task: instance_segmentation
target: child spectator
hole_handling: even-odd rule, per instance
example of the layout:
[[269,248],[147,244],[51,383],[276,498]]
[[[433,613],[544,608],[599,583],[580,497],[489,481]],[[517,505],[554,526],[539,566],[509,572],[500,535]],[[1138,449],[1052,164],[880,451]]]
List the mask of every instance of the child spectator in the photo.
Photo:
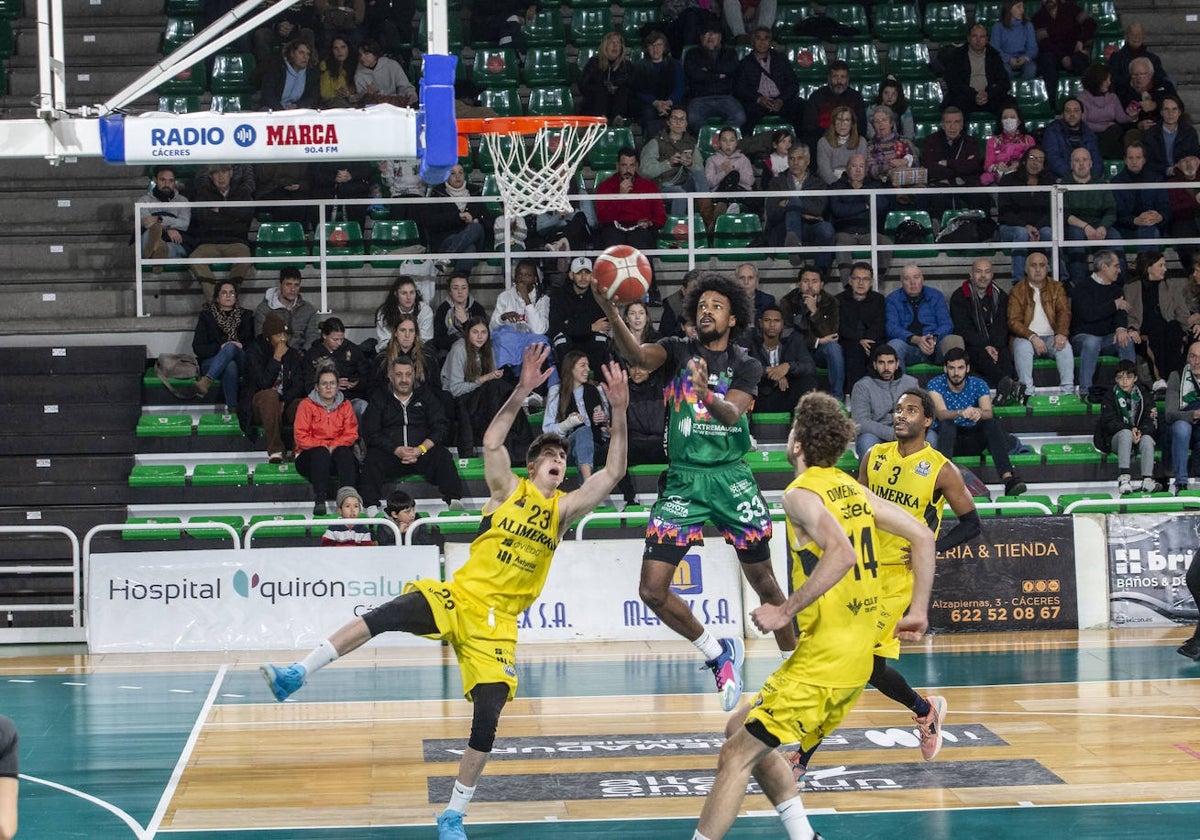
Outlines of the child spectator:
[[1158,487],[1153,475],[1157,410],[1153,393],[1149,388],[1137,381],[1136,362],[1122,359],[1117,365],[1114,385],[1106,390],[1101,400],[1101,416],[1093,438],[1096,447],[1104,452],[1116,452],[1119,466],[1118,491],[1122,496],[1133,492],[1130,470],[1132,448],[1136,446],[1139,452],[1141,477],[1140,491],[1145,493],[1154,492]]
[[[367,524],[347,525],[343,524],[330,524],[322,537],[321,546],[369,546],[378,545]],[[339,515],[346,519],[359,519],[363,506],[361,497],[355,488],[347,486],[339,489],[336,497]]]
[[[435,545],[441,548],[445,541],[438,527],[422,527],[409,531],[417,517],[414,497],[402,490],[393,490],[386,500],[385,513],[397,526],[401,532],[400,545]],[[377,537],[379,546],[392,546],[397,544],[394,532],[388,528],[379,528]]]

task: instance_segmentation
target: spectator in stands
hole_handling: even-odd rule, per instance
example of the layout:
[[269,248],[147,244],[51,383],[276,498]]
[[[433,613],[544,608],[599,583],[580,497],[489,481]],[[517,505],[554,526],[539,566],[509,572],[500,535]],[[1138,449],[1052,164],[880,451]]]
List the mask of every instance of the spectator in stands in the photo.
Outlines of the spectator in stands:
[[758,30],[765,29],[769,32],[775,22],[777,10],[776,0],[722,0],[723,16],[728,30],[739,44],[746,42],[747,33],[750,33],[750,40],[753,44],[753,36]]
[[[760,189],[767,189],[769,184],[772,179],[787,172],[788,168],[788,156],[796,141],[795,135],[791,128],[779,128],[771,131],[769,150],[755,162],[756,169],[760,172],[759,179]],[[751,138],[753,143],[756,138]]]
[[[230,183],[231,189],[241,192],[243,188],[253,196],[257,191],[255,165],[248,163],[233,163]],[[193,190],[198,189],[199,185],[207,183],[213,167],[220,164],[206,165],[198,166],[192,180]]]
[[[371,192],[372,165],[362,161],[332,161],[314,163],[309,167],[313,187],[312,198],[325,199],[336,201],[347,199],[366,199]],[[329,214],[322,222],[334,222],[344,220],[358,224],[360,228],[364,228],[369,205],[361,204],[336,204],[326,209]]]
[[416,89],[409,81],[401,65],[395,60],[383,55],[382,48],[377,41],[369,40],[362,43],[359,48],[358,68],[355,73],[355,88],[366,104],[378,104],[385,103],[403,107],[414,105],[418,98]]
[[[687,114],[685,108],[674,106],[669,109],[669,114],[664,127],[658,134],[647,141],[640,154],[640,170],[645,177],[654,181],[662,193],[702,192],[706,189],[700,156],[696,152],[697,137],[687,130]],[[686,199],[670,199],[672,215],[684,215],[687,211]]]
[[243,429],[251,439],[254,427],[263,427],[269,463],[281,463],[285,452],[284,427],[291,426],[297,409],[306,392],[303,359],[301,352],[289,345],[287,323],[279,314],[272,312],[266,318],[259,337],[246,348],[245,386],[240,390],[239,417]]
[[677,108],[684,113],[682,129],[687,127],[687,111],[682,106],[684,99],[684,76],[682,63],[672,55],[666,36],[660,30],[652,29],[643,38],[644,57],[634,65],[633,76],[634,108],[642,129],[642,138],[653,138],[667,128],[669,115]]
[[1128,330],[1139,354],[1146,359],[1154,392],[1163,392],[1166,387],[1166,376],[1183,365],[1185,343],[1192,333],[1188,295],[1188,281],[1184,279],[1167,279],[1166,259],[1160,251],[1151,250],[1139,252],[1133,271],[1133,277],[1125,283],[1123,290],[1127,304]]
[[1035,393],[1033,381],[1033,362],[1035,357],[1053,357],[1056,361],[1062,393],[1074,393],[1074,355],[1069,339],[1071,316],[1070,302],[1064,287],[1049,276],[1049,260],[1041,251],[1029,252],[1024,268],[1024,278],[1014,285],[1010,294],[1007,313],[1009,334],[1013,337],[1012,350],[1019,381],[1030,396]]
[[[328,53],[332,39],[339,36],[355,44],[364,44],[366,12],[365,0],[314,0],[318,29],[317,43],[322,53]],[[376,42],[371,42],[375,47],[375,55],[384,55]]]
[[680,287],[662,300],[663,311],[659,324],[658,330],[660,337],[675,336],[681,337],[685,335],[685,323],[684,302],[690,287],[694,284],[699,273],[699,269],[690,269],[684,276]]
[[540,277],[536,264],[531,259],[522,259],[515,264],[511,284],[498,296],[491,318],[490,325],[493,341],[496,346],[496,366],[511,365],[515,368],[521,364],[525,347],[537,343],[548,343],[549,315],[549,298],[541,294],[538,287]]
[[[308,163],[303,161],[256,164],[255,170],[255,200],[261,203],[280,201],[310,202],[312,198],[312,186]],[[273,221],[296,221],[309,230],[314,229],[316,218],[315,208],[308,204],[281,204],[263,208],[270,214]]]
[[[628,439],[627,446],[627,462],[629,466],[652,464],[666,464],[664,445],[665,407],[663,395],[665,385],[663,369],[650,372],[637,365],[628,365],[630,393],[630,403],[627,412]],[[633,474],[627,471],[618,488],[622,494],[625,505],[637,504],[637,496]]]
[[829,128],[816,144],[817,173],[822,182],[831,185],[843,177],[850,158],[855,155],[866,156],[868,149],[867,139],[859,134],[856,117],[853,108],[846,106],[836,106],[831,114]]
[[1071,75],[1082,75],[1091,61],[1085,45],[1092,40],[1097,30],[1096,22],[1078,5],[1070,0],[1046,0],[1031,19],[1038,41],[1037,72],[1044,79],[1051,98],[1057,89],[1059,74],[1064,73]]
[[462,510],[462,484],[453,460],[445,444],[448,436],[448,424],[441,400],[426,388],[416,383],[412,359],[399,355],[388,369],[388,386],[377,389],[371,398],[361,424],[361,434],[367,446],[362,475],[363,496],[370,502],[367,514],[374,516],[373,508],[381,503],[385,478],[416,474],[435,485],[451,510]]
[[1023,402],[1025,395],[1016,379],[1016,373],[1010,349],[1007,321],[1008,295],[994,283],[993,265],[987,258],[977,258],[972,264],[969,279],[950,295],[949,307],[955,333],[963,339],[971,366],[1005,402]]
[[732,127],[726,126],[720,130],[717,137],[716,150],[705,162],[705,175],[708,189],[713,190],[716,215],[741,212],[741,206],[747,199],[740,194],[754,190],[754,169],[749,159],[738,147],[738,134]]
[[638,345],[658,341],[659,335],[652,322],[646,304],[640,301],[636,301],[627,305],[622,312],[622,317]]
[[411,360],[416,385],[426,387],[445,402],[439,367],[434,349],[425,343],[419,333],[416,316],[411,312],[400,315],[389,341],[376,356],[375,369],[372,373],[371,390],[386,385],[387,373],[395,359],[404,356]]
[[320,63],[319,76],[320,108],[355,107],[360,100],[355,83],[355,76],[357,69],[357,53],[351,49],[349,43],[345,38],[335,37],[324,59]]
[[1083,109],[1079,100],[1071,96],[1062,103],[1062,114],[1045,129],[1042,142],[1046,152],[1046,163],[1051,175],[1060,180],[1069,176],[1071,172],[1071,156],[1074,150],[1082,148],[1089,152],[1092,163],[1093,175],[1099,177],[1102,173],[1102,160],[1097,137],[1083,122]]
[[364,28],[368,37],[378,40],[386,52],[390,54],[399,55],[406,51],[411,52],[411,46],[414,42],[413,34],[413,20],[416,10],[416,0],[365,0],[365,11]]
[[1107,159],[1122,157],[1124,136],[1133,120],[1118,96],[1112,89],[1113,79],[1108,65],[1098,62],[1089,66],[1082,79],[1082,89],[1077,96],[1083,108],[1084,124],[1096,135],[1100,152]]
[[[192,258],[214,260],[232,258],[248,258],[252,255],[249,243],[249,228],[254,212],[251,206],[225,207],[220,205],[230,202],[251,202],[253,194],[244,187],[238,188],[231,186],[233,167],[227,163],[210,165],[208,178],[199,184],[196,191],[196,205],[218,205],[193,207],[189,231],[197,244],[190,254]],[[193,275],[199,280],[205,301],[213,300],[214,276],[210,265],[199,264],[190,266]],[[229,272],[229,278],[239,285],[253,272],[253,263],[246,262],[233,264]]]
[[[457,162],[449,170],[446,181],[430,189],[430,197],[449,198],[450,202],[423,205],[421,214],[431,250],[436,253],[450,255],[484,251],[490,248],[493,222],[484,202],[478,199],[481,195],[481,187],[467,183],[465,168]],[[454,268],[460,272],[469,272],[476,261],[472,258],[462,257],[454,260]]]
[[256,66],[265,67],[273,61],[278,60],[283,50],[284,45],[296,40],[302,41],[308,45],[312,54],[316,54],[315,30],[318,26],[312,3],[296,2],[253,31],[253,48]]
[[[191,209],[187,199],[177,190],[175,171],[171,166],[164,165],[153,168],[153,186],[137,201],[142,202],[164,202],[164,206],[143,209],[139,220],[142,231],[140,243],[143,259],[179,259],[188,256],[188,230],[191,219]],[[163,266],[154,266],[153,273],[161,273]]]
[[900,271],[901,286],[886,297],[887,331],[889,343],[896,352],[902,370],[906,370],[908,364],[923,363],[939,363],[951,346],[964,347],[962,339],[955,335],[953,325],[945,298],[939,290],[924,285],[923,273],[918,265],[909,262]]
[[[835,244],[838,250],[853,246],[871,246],[871,204],[867,179],[867,161],[865,155],[855,153],[848,161],[844,174],[829,187],[840,192],[829,199],[830,221],[835,231]],[[880,273],[885,275],[891,262],[891,252],[885,252],[877,255]],[[878,233],[879,244],[891,244],[891,238]],[[883,217],[882,208],[877,208],[879,228]]]
[[464,337],[467,322],[472,318],[488,319],[485,307],[471,296],[469,281],[469,272],[455,271],[449,277],[447,283],[447,297],[439,306],[434,315],[434,336],[432,345],[437,355],[439,364],[443,363],[453,344]]
[[302,353],[318,339],[319,325],[316,309],[301,296],[301,274],[299,268],[291,265],[280,269],[277,286],[267,290],[254,311],[255,330],[261,332],[269,313],[275,313],[281,317],[288,328],[290,345]]
[[1141,477],[1139,491],[1145,493],[1155,492],[1159,487],[1153,476],[1157,430],[1157,409],[1153,391],[1137,381],[1136,365],[1133,361],[1120,360],[1116,368],[1114,385],[1105,389],[1101,402],[1100,416],[1093,438],[1096,448],[1105,453],[1116,453],[1118,464],[1118,493],[1123,496],[1134,492],[1134,483],[1131,479],[1130,466],[1133,446],[1138,448]]
[[375,316],[376,339],[380,346],[391,339],[402,315],[411,314],[416,318],[422,340],[426,342],[432,342],[434,338],[434,312],[425,301],[413,277],[401,274],[393,281],[383,301],[376,311]]
[[[1067,240],[1094,242],[1117,238],[1112,227],[1116,219],[1116,207],[1112,192],[1107,190],[1074,190],[1067,192],[1063,199],[1064,226]],[[1071,153],[1071,173],[1059,182],[1063,184],[1085,185],[1091,183],[1105,183],[1105,178],[1094,176],[1091,157],[1087,149],[1080,148]],[[1074,285],[1084,282],[1087,271],[1086,249],[1073,247],[1065,251],[1069,282]]]
[[[1036,145],[1035,139],[1028,133],[1022,117],[1015,105],[1009,105],[1003,109],[994,134],[986,140],[982,173],[980,177],[980,184],[987,185],[998,183],[1006,175],[1015,171],[1028,149]],[[1044,165],[1044,151],[1041,156]]]
[[538,8],[538,4],[529,0],[500,0],[500,2],[473,4],[470,19],[470,36],[472,40],[500,46],[511,46],[520,54],[525,51],[526,42],[523,30],[524,25],[532,19]]
[[1024,0],[1005,0],[1001,7],[1001,18],[992,26],[990,38],[991,45],[1000,53],[1006,71],[1012,79],[1032,79],[1036,77],[1038,49],[1037,39],[1032,23],[1025,18]]
[[1176,494],[1189,488],[1189,454],[1200,466],[1200,341],[1191,341],[1187,348],[1185,364],[1181,369],[1172,372],[1169,378],[1165,401],[1165,420],[1169,430],[1170,449],[1174,478],[1174,489]]
[[[1190,157],[1181,160],[1175,167],[1175,172],[1167,180],[1175,184],[1168,192],[1171,214],[1171,238],[1200,239],[1200,158]],[[1186,273],[1191,273],[1193,266],[1198,263],[1194,258],[1195,246],[1186,242],[1175,245],[1182,267]]]
[[[827,189],[826,184],[809,169],[810,154],[807,146],[800,144],[793,147],[788,153],[788,170],[772,179],[767,186],[768,191],[785,191],[793,194],[784,196],[773,196],[766,199],[766,235],[768,245],[778,247],[821,246],[824,250],[811,256],[818,270],[823,275],[829,271],[833,260],[832,246],[835,240],[835,229],[829,220],[829,199],[824,196],[802,196],[801,192]],[[792,266],[798,266],[804,262],[806,255],[796,252],[787,254]]]
[[1118,95],[1125,104],[1127,113],[1133,120],[1139,130],[1143,132],[1162,121],[1161,108],[1165,97],[1179,98],[1174,86],[1167,78],[1155,82],[1152,63],[1145,57],[1133,59],[1130,64],[1130,83],[1117,91]]
[[969,30],[967,43],[959,47],[938,51],[944,66],[943,76],[948,87],[942,107],[956,106],[964,113],[987,111],[998,117],[1006,105],[1011,104],[1011,79],[1000,52],[988,43],[988,29],[981,23],[976,23]]
[[860,461],[876,443],[894,441],[893,416],[897,400],[907,389],[920,387],[914,376],[904,374],[900,368],[895,349],[888,344],[882,342],[875,345],[870,358],[874,375],[862,378],[854,385],[849,406],[851,417],[858,426],[859,432],[855,442],[855,450]]
[[1142,131],[1141,136],[1145,151],[1147,171],[1154,180],[1167,180],[1177,173],[1181,164],[1200,161],[1200,140],[1195,129],[1185,117],[1181,100],[1176,96],[1168,95],[1163,98],[1159,110],[1161,122]]
[[[321,547],[332,547],[374,546],[378,543],[370,527],[364,523],[347,524],[333,523],[328,525],[321,539]],[[343,486],[338,489],[336,497],[336,512],[339,517],[345,519],[359,519],[363,505],[357,490],[351,486]],[[320,506],[324,509],[324,499]]]
[[895,77],[888,76],[881,82],[871,105],[868,106],[866,114],[866,136],[868,140],[873,139],[875,132],[872,116],[881,105],[890,108],[896,117],[899,133],[907,139],[912,140],[915,135],[915,123],[901,84]]
[[317,368],[315,385],[307,397],[301,401],[295,413],[294,432],[297,471],[310,481],[314,495],[314,516],[326,514],[326,500],[331,476],[336,475],[339,487],[345,488],[357,482],[357,464],[352,450],[359,433],[358,420],[351,404],[340,389],[338,371],[331,360],[323,360]]
[[846,288],[837,296],[839,308],[839,341],[842,347],[845,370],[845,390],[852,391],[857,382],[867,374],[871,354],[876,346],[886,342],[886,303],[883,295],[873,289],[872,265],[864,261],[858,261],[851,266]]
[[[875,136],[868,144],[868,172],[872,180],[881,186],[891,186],[890,178],[894,171],[919,166],[919,155],[914,145],[898,133],[894,113],[887,106],[879,106],[874,113],[872,119],[875,130]],[[894,203],[895,197],[880,196],[878,203],[890,208]]]
[[738,69],[738,57],[732,47],[722,45],[721,25],[714,21],[702,25],[699,46],[688,51],[683,61],[687,93],[688,126],[692,133],[697,134],[710,117],[719,117],[724,124],[740,127],[745,124],[746,114],[741,104],[734,95],[734,83]]
[[992,401],[987,384],[979,377],[971,376],[967,353],[962,347],[947,351],[944,363],[944,373],[930,380],[926,387],[934,403],[937,421],[937,450],[948,458],[964,455],[990,453],[1004,487],[1005,495],[1014,496],[1024,493],[1027,487],[1015,473],[1009,455],[1008,435],[1000,419],[994,416]]
[[619,32],[608,32],[602,39],[596,52],[581,69],[578,83],[581,95],[578,109],[581,114],[607,117],[609,125],[624,125],[629,112],[634,78],[633,65],[626,59],[624,39]]
[[1153,72],[1153,79],[1156,84],[1167,78],[1160,58],[1146,47],[1144,26],[1140,23],[1130,22],[1124,27],[1125,39],[1123,45],[1108,57],[1108,64],[1112,70],[1114,85],[1118,88],[1128,85],[1131,80],[1130,65],[1134,58],[1143,57],[1151,61]]
[[[920,157],[927,171],[928,186],[933,187],[980,187],[984,161],[980,151],[980,140],[964,131],[965,121],[963,112],[954,105],[943,109],[940,128],[930,134],[923,142]],[[990,210],[990,196],[982,192],[971,195],[941,193],[935,189],[926,204],[932,217],[940,219],[946,209],[976,209],[986,212]]]
[[747,346],[748,353],[762,364],[763,371],[754,405],[754,412],[792,412],[800,396],[817,388],[816,366],[804,343],[802,336],[796,333],[784,334],[785,318],[779,307],[772,305],[766,307],[757,321],[757,329]]
[[[412,159],[378,161],[377,167],[382,196],[391,198],[414,197],[426,197],[427,187],[421,179],[419,163]],[[403,205],[387,205],[392,218],[409,218],[409,214]]]
[[495,351],[490,330],[485,319],[473,318],[468,321],[465,339],[453,345],[442,368],[441,377],[449,394],[453,397],[456,415],[456,437],[459,458],[476,457],[477,447],[489,422],[513,390],[513,380],[505,378],[506,368],[496,363]]
[[1071,338],[1073,347],[1080,360],[1080,393],[1092,400],[1091,388],[1100,354],[1117,355],[1122,359],[1135,360],[1135,343],[1140,343],[1140,336],[1131,335],[1128,330],[1128,303],[1124,298],[1123,287],[1119,282],[1121,267],[1116,251],[1101,249],[1092,256],[1093,271],[1090,278],[1074,284],[1070,292],[1071,302]]
[[571,263],[567,282],[551,289],[549,293],[549,326],[547,331],[554,349],[556,363],[562,372],[566,356],[573,351],[578,351],[586,357],[592,370],[598,371],[609,358],[608,319],[590,291],[593,263],[588,257],[576,257]]
[[[384,510],[386,514],[397,526],[401,533],[400,545],[432,545],[442,548],[446,540],[437,526],[412,527],[417,520],[416,503],[412,496],[403,490],[397,489],[389,492]],[[389,528],[379,528],[375,536],[380,546],[391,546],[397,544],[395,535]]]
[[[776,300],[774,296],[760,288],[758,267],[752,263],[742,263],[736,269],[735,278],[746,292],[753,304],[755,325],[757,323],[766,307],[776,305]],[[749,336],[754,334],[754,327],[744,333]]]
[[803,120],[804,100],[799,94],[799,82],[787,56],[782,52],[771,48],[772,39],[770,27],[760,25],[754,29],[751,36],[752,52],[742,58],[738,66],[733,92],[741,104],[746,116],[744,128],[748,134],[765,117],[777,117],[797,130],[801,128]]
[[590,368],[586,354],[576,349],[567,353],[560,365],[560,381],[549,387],[542,426],[542,432],[559,436],[568,440],[568,461],[577,467],[581,483],[591,476],[596,466],[604,463],[607,452],[610,413],[605,393],[590,379]]
[[828,83],[814,91],[806,102],[800,137],[811,149],[815,149],[820,139],[831,128],[834,109],[841,105],[852,109],[857,126],[862,127],[867,125],[865,102],[859,91],[849,86],[850,79],[849,66],[844,60],[836,59],[829,63]]
[[656,184],[638,173],[638,155],[630,146],[618,150],[617,172],[596,186],[595,195],[623,195],[623,200],[596,201],[596,215],[599,226],[596,236],[597,246],[602,250],[617,244],[627,244],[644,251],[655,248],[658,230],[666,223],[666,212]]
[[845,369],[842,348],[839,342],[839,322],[840,312],[837,300],[824,289],[824,273],[813,267],[804,267],[799,273],[796,287],[787,293],[780,302],[785,327],[798,337],[808,352],[826,367],[831,394],[842,401],[845,393]]
[[1156,249],[1153,241],[1165,235],[1169,229],[1170,217],[1170,204],[1167,190],[1154,188],[1156,179],[1147,171],[1144,147],[1141,141],[1132,141],[1126,147],[1124,157],[1124,167],[1112,180],[1112,184],[1143,184],[1143,189],[1113,190],[1116,211],[1115,226],[1118,238],[1140,239],[1146,242],[1138,248],[1143,251]]
[[286,45],[283,56],[268,63],[264,72],[260,92],[262,109],[271,111],[318,107],[320,99],[320,84],[319,71],[309,63],[313,53],[310,45],[301,40],[293,40]]
[[332,364],[336,373],[339,391],[349,401],[358,415],[365,411],[371,374],[370,363],[356,343],[346,338],[344,324],[341,319],[332,316],[319,323],[320,338],[309,347],[305,355],[309,384],[315,388],[318,369],[323,365]]
[[[1045,170],[1046,152],[1040,147],[1034,146],[1026,150],[1016,170],[1002,177],[1000,181],[1001,190],[998,197],[998,220],[1001,242],[1049,242],[1052,238],[1051,199],[1048,191],[1036,192],[1023,191],[1022,187],[1051,186],[1055,179]],[[1025,261],[1029,250],[1022,248],[1012,250],[1011,267],[1014,283],[1025,277]]]
[[236,413],[239,402],[239,378],[245,366],[245,349],[254,341],[254,319],[250,311],[239,306],[237,285],[228,279],[216,283],[215,299],[202,307],[194,332],[192,350],[199,361],[203,375],[194,383],[197,396],[205,397],[215,380],[220,382],[225,405],[230,413]]

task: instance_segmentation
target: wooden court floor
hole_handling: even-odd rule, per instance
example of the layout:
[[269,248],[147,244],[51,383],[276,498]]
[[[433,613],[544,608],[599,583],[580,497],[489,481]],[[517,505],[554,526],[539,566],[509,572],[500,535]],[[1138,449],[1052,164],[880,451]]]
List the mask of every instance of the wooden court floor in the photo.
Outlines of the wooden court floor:
[[[255,668],[262,658],[290,661],[292,654],[70,655],[52,649],[0,649],[0,710],[19,722],[22,741],[21,838],[244,838],[248,840],[434,838],[433,815],[446,799],[471,718],[451,655],[439,649],[366,648],[325,670],[285,705],[271,700]],[[1155,838],[1200,839],[1200,666],[1175,654],[1184,630],[1123,630],[1036,634],[942,635],[906,648],[899,667],[916,687],[936,688],[949,699],[945,748],[934,762],[921,762],[908,713],[871,689],[814,758],[802,794],[815,826],[827,838]],[[725,719],[695,654],[685,643],[523,646],[520,697],[507,708],[492,761],[479,787],[466,823],[471,840],[566,838],[690,838],[715,766]],[[783,833],[764,796],[750,795],[732,838],[780,838]],[[747,687],[756,687],[779,660],[767,643],[752,643],[746,663]]]

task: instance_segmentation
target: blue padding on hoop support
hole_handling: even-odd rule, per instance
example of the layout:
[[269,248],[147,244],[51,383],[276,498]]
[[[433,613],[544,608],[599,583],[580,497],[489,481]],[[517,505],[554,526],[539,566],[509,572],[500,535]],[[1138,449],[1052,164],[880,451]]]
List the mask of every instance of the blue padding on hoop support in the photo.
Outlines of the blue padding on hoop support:
[[99,124],[102,153],[106,162],[118,164],[125,162],[125,147],[124,114],[114,114],[100,119]]
[[421,108],[418,117],[418,154],[421,159],[420,172],[422,180],[428,184],[439,184],[446,180],[449,170],[458,160],[458,138],[455,111],[454,85],[457,61],[457,56],[428,54],[424,58],[424,69],[420,87]]

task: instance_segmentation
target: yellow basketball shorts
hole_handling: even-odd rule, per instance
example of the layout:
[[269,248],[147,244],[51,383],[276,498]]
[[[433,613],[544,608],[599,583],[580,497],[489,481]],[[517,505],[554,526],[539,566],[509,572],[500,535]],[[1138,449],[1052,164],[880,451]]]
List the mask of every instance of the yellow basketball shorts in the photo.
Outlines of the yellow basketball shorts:
[[900,641],[895,635],[895,628],[910,604],[912,599],[913,575],[907,565],[879,565],[881,590],[879,619],[880,629],[873,654],[877,656],[898,660],[900,653]]
[[800,743],[802,752],[814,748],[825,736],[830,735],[852,710],[865,686],[831,688],[806,683],[788,675],[785,669],[781,669],[767,679],[752,701],[746,721],[756,720],[783,744]]

